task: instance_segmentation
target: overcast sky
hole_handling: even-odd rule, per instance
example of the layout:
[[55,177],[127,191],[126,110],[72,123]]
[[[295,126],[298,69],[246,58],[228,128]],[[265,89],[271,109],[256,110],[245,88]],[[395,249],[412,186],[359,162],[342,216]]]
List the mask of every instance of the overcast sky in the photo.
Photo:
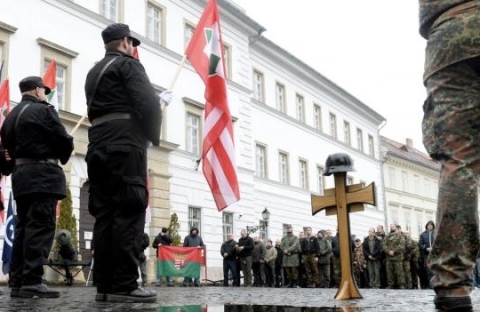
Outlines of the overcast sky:
[[387,119],[387,125],[380,131],[381,135],[404,143],[407,137],[413,139],[414,147],[424,152],[421,133],[422,107],[426,92],[422,81],[425,40],[418,34],[418,1],[410,0],[371,0],[367,1],[353,0],[232,0],[246,10],[246,14],[267,29],[264,36],[271,40],[315,69]]

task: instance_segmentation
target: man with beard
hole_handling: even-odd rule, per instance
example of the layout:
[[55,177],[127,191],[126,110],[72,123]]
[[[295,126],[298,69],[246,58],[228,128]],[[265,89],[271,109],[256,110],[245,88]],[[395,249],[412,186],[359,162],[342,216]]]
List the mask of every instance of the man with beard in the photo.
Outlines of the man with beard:
[[405,279],[403,267],[403,256],[405,248],[405,240],[403,236],[400,232],[397,232],[397,225],[392,223],[390,226],[390,233],[386,237],[383,246],[384,251],[386,255],[387,281],[388,284],[387,289],[393,289],[396,287],[401,289],[405,289]]
[[[183,246],[186,247],[197,247],[202,248],[205,246],[201,237],[199,234],[199,232],[198,228],[194,227],[192,227],[190,231],[190,235],[189,235],[184,238],[184,242]],[[185,277],[183,283],[181,284],[185,287],[189,287],[192,282],[192,278]],[[200,285],[200,282],[199,278],[195,278],[194,281],[193,285],[197,287],[201,286]]]
[[222,244],[220,251],[221,255],[223,258],[223,276],[224,274],[223,285],[224,287],[228,287],[229,283],[229,270],[232,277],[233,282],[233,286],[239,286],[239,278],[237,275],[237,271],[235,258],[236,258],[235,246],[237,243],[233,238],[233,234],[228,232],[227,236],[227,240]]

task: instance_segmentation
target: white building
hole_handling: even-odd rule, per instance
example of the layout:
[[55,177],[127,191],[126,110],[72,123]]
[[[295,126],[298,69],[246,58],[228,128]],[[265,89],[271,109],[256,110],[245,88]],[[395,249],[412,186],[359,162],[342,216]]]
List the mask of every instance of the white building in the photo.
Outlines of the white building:
[[440,164],[432,159],[427,155],[413,147],[413,143],[411,139],[407,139],[405,144],[394,141],[385,137],[381,137],[382,152],[384,161],[385,193],[388,220],[388,224],[395,223],[401,225],[402,229],[410,232],[412,238],[418,241],[419,236],[425,229],[426,223],[430,220],[435,221],[435,215],[437,207],[438,183],[440,168]]
[[[377,205],[350,215],[352,234],[365,236],[369,228],[384,223],[384,200],[379,130],[386,121],[383,117],[285,50],[263,36],[265,29],[246,15],[242,9],[227,0],[218,0],[227,66],[229,104],[234,122],[237,170],[242,200],[222,212],[218,212],[205,179],[197,163],[201,150],[204,97],[204,84],[187,61],[173,89],[175,96],[173,103],[166,109],[162,130],[162,146],[149,149],[149,165],[152,184],[151,198],[152,220],[145,227],[152,240],[162,226],[168,226],[171,213],[176,213],[181,224],[180,235],[184,237],[192,226],[198,226],[207,248],[209,279],[221,278],[221,260],[219,250],[226,232],[233,232],[237,237],[242,227],[260,225],[262,212],[266,207],[270,213],[269,227],[262,227],[258,233],[265,238],[279,239],[284,234],[286,224],[292,224],[297,232],[310,225],[315,230],[336,228],[336,218],[322,213],[312,216],[310,194],[321,195],[324,188],[333,188],[333,177],[323,177],[325,159],[332,153],[346,152],[354,159],[356,171],[348,173],[348,183],[376,183]],[[160,90],[170,87],[186,46],[205,5],[206,0],[19,0],[0,2],[0,58],[5,60],[4,73],[11,81],[11,100],[18,103],[20,95],[16,87],[23,76],[42,75],[50,60],[56,60],[60,117],[68,129],[72,129],[86,109],[83,87],[87,72],[104,54],[101,30],[113,21],[126,23],[142,42],[138,52],[153,84]],[[73,198],[74,211],[79,221],[79,242],[83,257],[88,259],[93,220],[87,213],[86,171],[83,159],[86,152],[88,122],[84,122],[75,135],[75,154],[65,169]],[[150,279],[154,277],[154,252],[150,249],[149,265]]]

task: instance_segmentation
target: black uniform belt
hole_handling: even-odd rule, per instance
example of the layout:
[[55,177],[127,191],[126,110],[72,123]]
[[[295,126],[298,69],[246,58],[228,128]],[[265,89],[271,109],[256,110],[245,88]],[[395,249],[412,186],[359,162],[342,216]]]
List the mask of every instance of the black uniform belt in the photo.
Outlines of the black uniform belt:
[[54,164],[58,164],[58,159],[49,158],[47,159],[40,159],[22,158],[18,158],[16,159],[15,160],[15,165],[35,164],[46,163]]
[[104,115],[100,117],[98,117],[91,121],[92,126],[96,126],[105,122],[116,120],[126,120],[133,119],[132,115],[129,113],[109,113],[111,114]]

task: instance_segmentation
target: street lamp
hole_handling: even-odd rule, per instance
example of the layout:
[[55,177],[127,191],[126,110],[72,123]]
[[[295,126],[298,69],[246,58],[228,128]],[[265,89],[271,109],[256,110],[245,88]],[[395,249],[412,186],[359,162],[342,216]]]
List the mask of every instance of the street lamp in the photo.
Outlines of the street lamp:
[[265,208],[261,214],[262,214],[262,218],[264,222],[261,224],[253,226],[248,226],[246,227],[248,235],[249,234],[255,233],[257,230],[261,229],[262,230],[266,230],[268,226],[268,222],[270,217],[270,213],[266,207]]

